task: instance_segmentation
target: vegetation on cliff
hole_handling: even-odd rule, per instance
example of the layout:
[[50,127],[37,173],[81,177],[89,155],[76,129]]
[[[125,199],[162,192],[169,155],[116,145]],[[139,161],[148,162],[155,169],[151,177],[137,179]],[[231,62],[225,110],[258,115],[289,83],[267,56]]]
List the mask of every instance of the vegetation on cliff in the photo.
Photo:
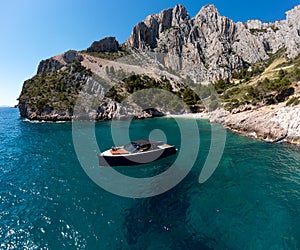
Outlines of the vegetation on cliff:
[[138,75],[134,74],[128,77],[127,77],[114,86],[107,92],[106,97],[110,98],[118,102],[122,102],[126,98],[142,107],[145,106],[153,107],[162,110],[166,112],[176,113],[181,112],[187,108],[194,110],[202,106],[200,99],[196,93],[188,86],[183,83],[177,83],[175,88],[171,83],[166,77],[163,77],[159,80],[154,79],[146,75]]
[[[90,107],[95,112],[101,112],[111,106],[112,101],[121,105],[128,104],[144,109],[153,108],[165,113],[181,113],[189,110],[193,112],[205,111],[211,111],[221,106],[230,111],[248,105],[261,106],[279,103],[286,100],[295,93],[295,86],[300,79],[300,56],[294,59],[285,58],[284,50],[280,50],[277,54],[271,55],[269,59],[252,65],[247,68],[234,73],[231,79],[221,79],[212,84],[207,85],[195,84],[188,76],[180,82],[173,82],[164,76],[159,79],[155,79],[147,75],[126,72],[121,68],[116,69],[112,66],[106,66],[103,70],[112,82],[108,82],[82,65],[78,60],[57,69],[39,73],[25,82],[19,100],[19,105],[22,116],[32,119],[44,119],[46,115],[59,114],[62,119],[70,120],[73,113],[74,106],[81,90],[86,92],[92,100]],[[296,105],[299,101],[299,97],[294,97],[286,105]],[[92,83],[87,84],[88,78],[93,79]],[[114,54],[118,52],[102,52]],[[112,112],[118,108],[114,106]],[[100,92],[105,94],[100,96]]]
[[65,67],[52,73],[41,73],[26,81],[23,86],[19,99],[19,108],[23,117],[27,117],[29,113],[39,116],[43,113],[50,113],[55,110],[56,112],[72,114],[74,105],[80,91],[83,87],[88,77],[92,75],[91,71],[82,66],[79,62],[75,62]]
[[119,46],[118,51],[102,51],[92,50],[92,51],[87,49],[80,52],[90,55],[94,57],[98,57],[104,59],[111,60],[115,60],[126,57],[131,55],[130,50],[129,50],[124,46],[120,45],[122,46]]
[[287,59],[284,55],[284,50],[281,50],[269,59],[258,64],[252,65],[249,69],[244,69],[239,72],[235,72],[232,79],[222,79],[213,84],[219,94],[225,108],[230,111],[244,105],[250,105],[259,106],[275,104],[287,100],[289,96],[293,95],[300,79],[300,58],[299,56],[294,59]]

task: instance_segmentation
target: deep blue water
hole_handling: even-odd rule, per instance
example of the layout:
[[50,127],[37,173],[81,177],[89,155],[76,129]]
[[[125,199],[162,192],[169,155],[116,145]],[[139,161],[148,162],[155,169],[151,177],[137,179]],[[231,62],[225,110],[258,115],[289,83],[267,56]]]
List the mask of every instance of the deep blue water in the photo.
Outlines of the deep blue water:
[[[199,154],[191,171],[177,186],[163,194],[148,198],[135,199],[118,196],[102,189],[89,178],[80,164],[73,145],[71,123],[30,123],[19,118],[18,110],[10,108],[0,108],[0,249],[44,248],[57,249],[65,248],[76,249],[300,249],[300,150],[287,145],[265,143],[228,132],[223,156],[218,167],[210,179],[202,185],[198,183],[199,175],[209,150],[211,125],[206,121],[197,121],[201,140]],[[169,118],[134,121],[131,124],[129,132],[132,139],[148,136],[153,129],[162,129],[169,142],[180,148],[180,131],[174,120]],[[119,169],[118,171],[129,176],[138,177],[153,176],[167,169],[176,159],[176,155],[146,165]],[[110,122],[96,123],[96,135],[100,149],[111,147]],[[184,135],[192,144],[196,137],[188,131]],[[120,122],[116,124],[122,132],[124,122]],[[187,154],[185,161],[188,164],[190,158]]]

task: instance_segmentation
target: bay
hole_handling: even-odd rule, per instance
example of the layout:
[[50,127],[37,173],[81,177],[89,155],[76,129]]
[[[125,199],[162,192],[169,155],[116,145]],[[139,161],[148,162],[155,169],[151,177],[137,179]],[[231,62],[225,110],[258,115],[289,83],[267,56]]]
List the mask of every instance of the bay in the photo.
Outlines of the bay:
[[[212,126],[219,126],[210,124],[205,120],[197,120],[197,127],[200,137],[199,152],[191,170],[181,182],[169,191],[156,196],[139,199],[126,198],[111,193],[100,187],[90,179],[80,164],[74,146],[71,123],[33,123],[20,119],[18,109],[0,108],[0,248],[7,249],[40,248],[58,249],[62,248],[75,249],[227,249],[300,249],[300,150],[289,145],[265,143],[227,131],[227,138],[223,155],[218,167],[211,177],[204,184],[199,184],[198,178],[210,149]],[[113,124],[119,136],[126,134],[133,140],[146,137],[154,131],[154,136],[167,138],[168,143],[181,147],[195,146],[195,133],[187,128],[182,135],[190,144],[181,145],[181,131],[176,121],[170,117],[144,120],[132,121],[129,128],[124,120]],[[176,159],[178,154],[149,164],[117,169],[120,173],[137,178],[143,178],[156,175],[166,170]],[[95,133],[100,151],[111,147],[115,139],[111,134],[112,122],[95,123]],[[184,160],[189,164],[190,156],[184,154]],[[184,118],[184,123],[188,128],[190,120]]]

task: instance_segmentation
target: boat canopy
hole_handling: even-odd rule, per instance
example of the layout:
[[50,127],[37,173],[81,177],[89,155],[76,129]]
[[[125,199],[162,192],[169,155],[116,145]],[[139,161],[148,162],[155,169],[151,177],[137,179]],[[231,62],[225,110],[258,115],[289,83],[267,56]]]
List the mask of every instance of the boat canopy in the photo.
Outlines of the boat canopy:
[[143,140],[139,140],[131,142],[125,145],[124,148],[127,151],[132,153],[134,152],[141,151],[145,151],[151,148],[153,148],[159,145],[162,145],[163,143],[163,142],[151,140],[141,139]]
[[137,140],[131,143],[134,143],[140,145],[141,147],[146,146],[155,146],[162,145],[163,143],[162,141],[158,141],[145,139],[140,139],[142,140]]

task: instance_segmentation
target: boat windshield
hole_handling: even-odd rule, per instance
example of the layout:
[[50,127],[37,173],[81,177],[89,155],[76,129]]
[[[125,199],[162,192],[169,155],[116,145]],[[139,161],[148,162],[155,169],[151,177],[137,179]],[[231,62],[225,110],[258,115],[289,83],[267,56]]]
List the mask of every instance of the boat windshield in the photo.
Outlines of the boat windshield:
[[135,143],[128,143],[130,144],[126,144],[124,147],[125,150],[131,153],[138,151],[140,149],[140,145],[139,145]]

